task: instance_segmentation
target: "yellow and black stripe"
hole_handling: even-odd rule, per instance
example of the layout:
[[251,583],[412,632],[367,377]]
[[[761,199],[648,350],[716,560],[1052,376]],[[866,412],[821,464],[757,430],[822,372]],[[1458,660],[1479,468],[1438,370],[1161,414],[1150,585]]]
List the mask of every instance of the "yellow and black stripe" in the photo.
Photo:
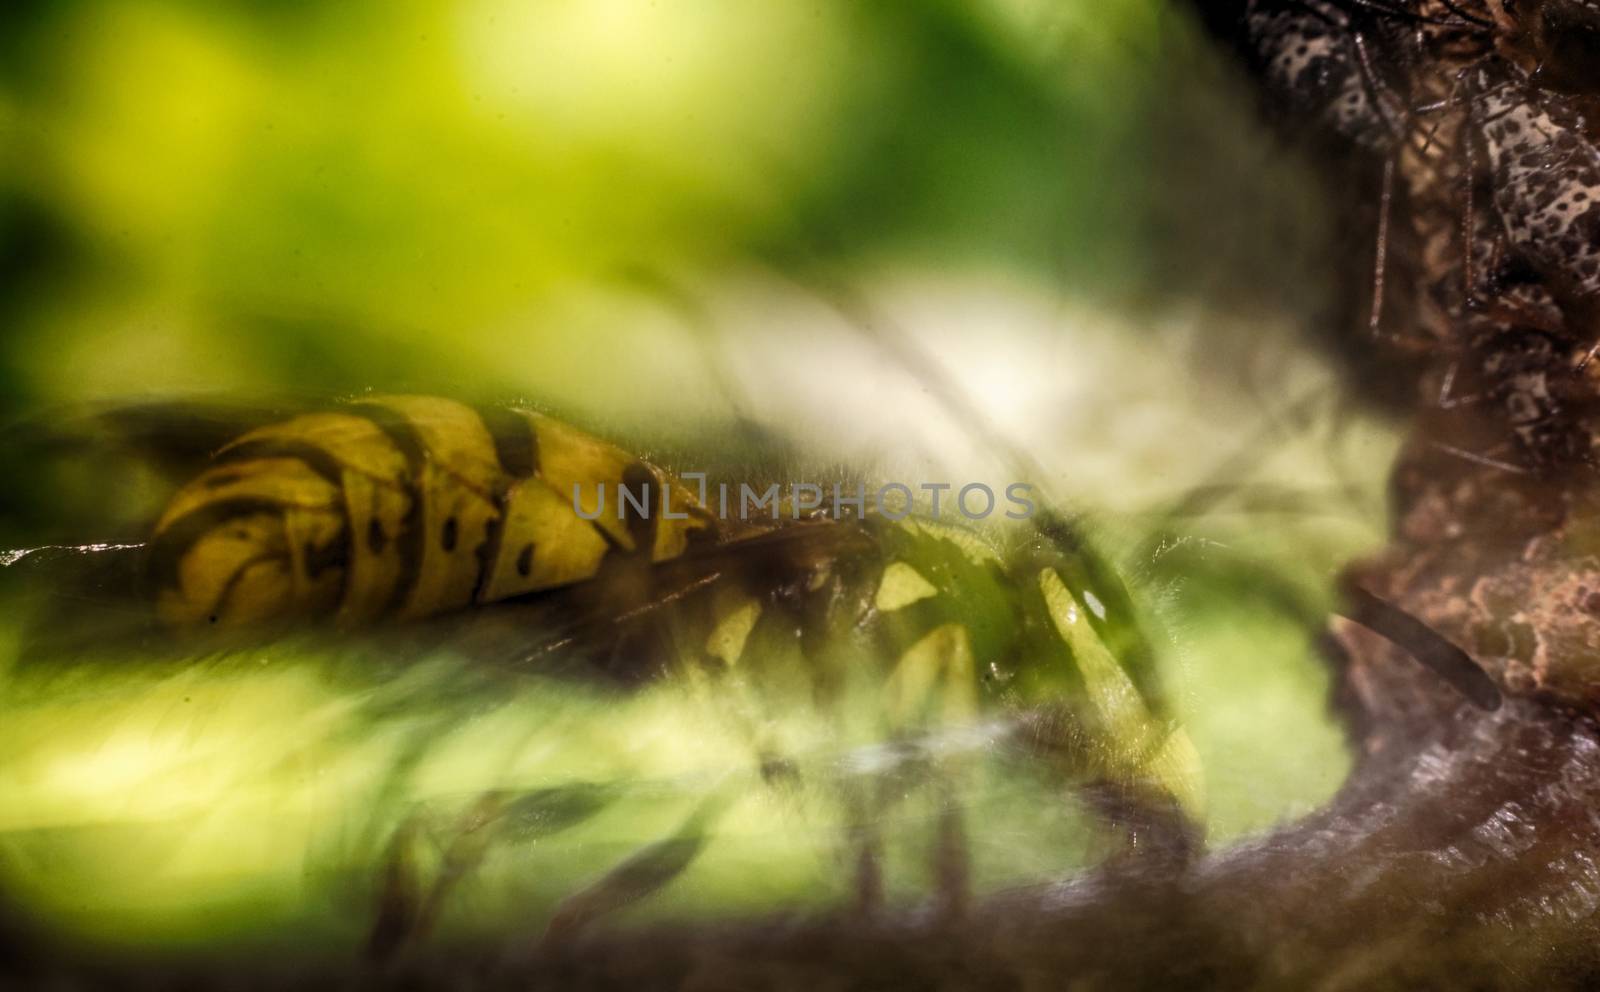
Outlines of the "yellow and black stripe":
[[[658,468],[552,418],[524,409],[478,409],[445,398],[379,395],[326,412],[309,413],[251,431],[218,450],[209,469],[178,491],[159,520],[151,546],[151,565],[160,617],[177,628],[244,625],[292,618],[331,617],[341,626],[361,625],[383,617],[410,619],[593,579],[609,556],[630,556],[657,562],[677,557],[694,542],[716,539],[716,523],[687,488]],[[639,495],[649,486],[650,513],[629,515],[617,495],[620,485]],[[575,508],[574,486],[579,487],[583,516]]]

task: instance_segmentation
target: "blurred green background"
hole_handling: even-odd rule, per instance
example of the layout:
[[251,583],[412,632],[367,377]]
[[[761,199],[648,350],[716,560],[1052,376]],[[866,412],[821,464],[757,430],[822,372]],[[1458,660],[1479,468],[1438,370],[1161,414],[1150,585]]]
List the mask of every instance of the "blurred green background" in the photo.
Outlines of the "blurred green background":
[[1200,48],[1181,13],[1153,0],[887,0],[883,2],[579,0],[260,4],[69,0],[9,4],[0,42],[0,295],[4,308],[4,402],[10,407],[177,391],[345,390],[378,387],[582,394],[596,407],[651,386],[617,373],[663,370],[635,358],[619,369],[595,365],[654,345],[627,306],[642,288],[724,276],[738,263],[850,273],[881,265],[989,263],[1062,289],[1145,298],[1224,288],[1279,302],[1314,290],[1315,207],[1248,140],[1248,105]]
[[[1339,564],[1382,540],[1381,478],[1394,444],[1389,427],[1341,404],[1338,372],[1301,341],[1300,329],[1328,301],[1326,214],[1303,169],[1255,126],[1249,94],[1176,5],[1150,0],[457,0],[326,3],[45,1],[10,4],[0,18],[0,420],[24,425],[150,399],[281,400],[399,389],[538,403],[694,468],[751,454],[882,471],[992,473],[1014,450],[1088,518],[1164,622],[1169,682],[1208,770],[1213,844],[1307,810],[1336,788],[1348,762],[1324,703],[1326,676],[1308,648]],[[338,661],[276,652],[179,675],[126,672],[7,684],[0,734],[0,827],[19,889],[99,937],[192,939],[197,927],[289,919],[326,894],[330,863],[372,854],[341,835],[340,804],[394,799],[379,780],[419,733],[440,745],[441,782],[478,781],[459,763],[501,753],[477,784],[504,782],[528,722],[559,722],[600,704],[521,691],[488,719],[432,701],[430,686],[465,676],[442,659],[398,723],[368,720]],[[134,490],[37,473],[8,451],[0,533],[21,548],[60,520],[139,522],[151,511]],[[1073,827],[1038,822],[1037,805],[994,792],[991,846],[1016,855],[1015,836]],[[689,718],[667,701],[640,699],[638,721],[670,740]],[[743,879],[753,870],[738,858],[708,870]],[[1037,871],[1076,855],[1039,851]]]

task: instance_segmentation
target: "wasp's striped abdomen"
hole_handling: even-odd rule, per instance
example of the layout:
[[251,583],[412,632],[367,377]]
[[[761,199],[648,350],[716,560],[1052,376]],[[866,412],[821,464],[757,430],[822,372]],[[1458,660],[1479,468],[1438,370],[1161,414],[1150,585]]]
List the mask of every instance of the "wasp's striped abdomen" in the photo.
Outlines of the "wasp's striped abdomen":
[[[713,535],[713,523],[688,490],[660,470],[606,443],[542,414],[516,409],[478,409],[434,396],[383,396],[324,412],[309,413],[247,433],[218,451],[212,467],[177,492],[157,525],[150,555],[162,619],[178,627],[243,625],[287,618],[325,616],[349,627],[387,616],[408,619],[592,579],[610,554],[663,561],[683,553],[692,538]],[[648,485],[653,512],[628,516],[619,498],[604,506],[600,491],[621,486],[640,494]]]

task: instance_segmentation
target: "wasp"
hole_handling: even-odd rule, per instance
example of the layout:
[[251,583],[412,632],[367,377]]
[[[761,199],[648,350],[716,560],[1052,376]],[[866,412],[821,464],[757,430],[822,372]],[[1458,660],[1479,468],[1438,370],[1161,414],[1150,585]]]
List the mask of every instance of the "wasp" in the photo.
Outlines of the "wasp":
[[[1161,690],[1145,618],[1120,576],[1067,519],[1046,512],[1006,537],[916,512],[788,513],[754,522],[724,520],[702,504],[684,478],[555,418],[526,408],[477,407],[435,396],[379,395],[254,425],[219,443],[159,511],[145,552],[143,597],[173,642],[317,633],[344,638],[427,630],[523,675],[597,681],[626,693],[677,685],[748,744],[748,773],[708,789],[676,829],[556,900],[545,927],[551,940],[656,896],[713,846],[718,823],[743,790],[758,789],[786,802],[822,792],[841,812],[854,912],[872,913],[887,900],[881,822],[887,810],[920,796],[936,811],[929,872],[939,910],[958,915],[970,897],[961,796],[980,754],[998,749],[1082,797],[1126,844],[1179,869],[1198,848],[1203,801],[1198,757]],[[495,848],[564,829],[607,810],[626,789],[623,783],[575,781],[467,797],[448,811],[419,808],[404,817],[383,847],[369,951],[382,959],[423,942],[450,905],[451,894]],[[798,712],[832,759],[814,760],[790,733]]]

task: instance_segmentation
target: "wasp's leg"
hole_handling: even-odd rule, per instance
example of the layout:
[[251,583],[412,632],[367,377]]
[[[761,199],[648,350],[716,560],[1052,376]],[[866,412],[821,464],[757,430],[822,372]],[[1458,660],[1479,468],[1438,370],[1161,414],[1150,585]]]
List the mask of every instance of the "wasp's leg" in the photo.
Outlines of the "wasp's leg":
[[1079,790],[1103,822],[1115,825],[1120,835],[1120,848],[1108,859],[1110,864],[1153,865],[1180,872],[1198,856],[1203,845],[1203,832],[1173,797],[1158,791],[1125,782],[1102,780]]
[[[886,684],[886,701],[891,719],[900,734],[913,727],[923,728],[922,735],[956,733],[975,724],[978,716],[978,689],[977,666],[968,629],[960,623],[947,623],[933,629],[904,652]],[[935,839],[930,863],[935,902],[942,915],[959,916],[970,900],[970,856],[960,798],[962,759],[930,753],[945,749],[939,740],[931,750],[924,742],[911,770],[930,785],[937,806]]]
[[1144,695],[1089,620],[1089,614],[1053,566],[1039,572],[1039,590],[1052,627],[1083,680],[1093,732],[1060,715],[1042,724],[1046,738],[1058,751],[1063,774],[1079,780],[1114,784],[1110,794],[1120,797],[1117,806],[1125,808],[1114,825],[1133,835],[1144,835],[1143,849],[1184,853],[1183,863],[1196,850],[1204,804],[1200,759],[1183,728],[1160,716],[1159,702]]
[[419,825],[415,818],[409,818],[394,831],[386,850],[378,886],[375,918],[366,941],[366,957],[375,962],[388,961],[417,938],[424,896],[421,869],[417,862],[416,851],[419,840]]
[[549,947],[572,937],[597,920],[626,908],[658,892],[680,876],[693,862],[705,846],[708,830],[729,804],[729,797],[719,793],[701,804],[672,836],[644,847],[589,885],[563,899],[552,914],[540,943]]
[[858,917],[869,918],[879,912],[885,902],[885,885],[879,815],[885,806],[876,789],[870,787],[853,791],[845,799],[849,844],[853,862],[851,867],[853,900],[852,912]]
[[491,839],[492,827],[505,805],[500,795],[490,792],[472,803],[458,821],[440,855],[440,862],[430,882],[424,882],[419,853],[427,828],[424,814],[410,815],[395,831],[387,850],[379,892],[378,911],[367,942],[368,958],[384,962],[428,938],[446,900],[457,884],[481,863]]
[[368,957],[385,961],[428,938],[454,889],[482,864],[494,843],[516,844],[544,838],[593,817],[614,798],[614,791],[603,786],[583,783],[524,792],[488,791],[471,800],[451,825],[431,881],[424,882],[418,856],[428,817],[423,813],[412,814],[396,830],[389,845],[379,889],[378,913],[368,940]]
[[939,806],[936,838],[933,861],[936,911],[943,920],[958,920],[964,916],[971,902],[972,878],[971,855],[963,810],[957,790],[949,779],[941,775],[936,779],[934,787],[937,793]]
[[865,787],[846,798],[852,878],[852,915],[868,919],[880,912],[886,902],[885,860],[883,823],[904,800],[927,796],[934,805],[934,837],[928,853],[928,870],[933,889],[932,904],[941,918],[959,918],[970,903],[970,855],[958,781],[950,762],[932,763],[914,742],[902,742],[894,746],[906,754],[893,770],[873,776]]

